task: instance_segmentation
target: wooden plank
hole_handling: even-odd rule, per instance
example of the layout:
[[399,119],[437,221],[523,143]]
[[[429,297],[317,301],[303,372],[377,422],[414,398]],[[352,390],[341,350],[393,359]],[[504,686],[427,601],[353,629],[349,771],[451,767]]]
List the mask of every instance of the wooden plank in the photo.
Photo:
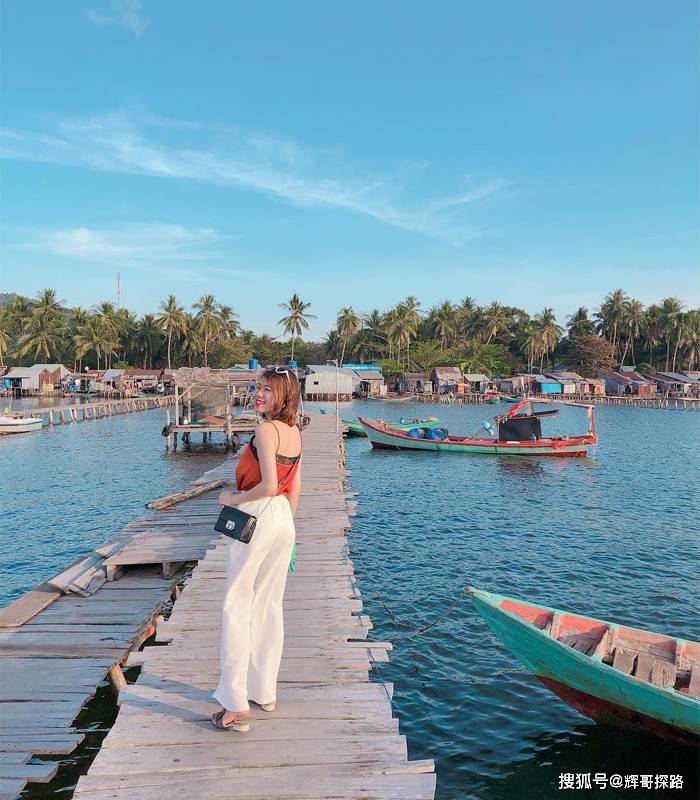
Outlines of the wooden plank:
[[156,768],[165,772],[177,772],[206,767],[244,766],[261,767],[280,765],[304,765],[363,763],[369,762],[378,764],[405,759],[407,754],[405,738],[401,736],[373,736],[371,749],[367,747],[364,739],[333,739],[332,744],[325,740],[287,740],[282,751],[278,741],[249,741],[244,737],[237,738],[233,748],[229,736],[218,745],[206,744],[196,744],[186,747],[178,745],[151,745],[142,749],[127,746],[111,748],[103,747],[94,760],[89,772],[96,775],[149,772]]
[[[371,764],[358,766],[354,773],[340,776],[338,764],[331,769],[309,766],[251,770],[246,776],[228,769],[189,771],[182,777],[167,773],[150,774],[149,785],[145,786],[135,783],[139,776],[119,780],[116,785],[106,788],[97,788],[94,778],[81,778],[73,797],[94,800],[111,800],[120,797],[119,792],[128,787],[128,796],[134,800],[170,800],[174,793],[185,794],[196,791],[197,800],[220,800],[224,795],[245,800],[309,800],[309,796],[339,800],[377,800],[429,800],[434,796],[436,775],[427,773],[402,773],[398,774],[370,772]],[[150,782],[159,777],[160,783]]]
[[15,800],[26,785],[26,780],[22,779],[12,779],[0,778],[0,800]]
[[675,664],[657,659],[652,666],[650,681],[653,685],[663,688],[669,688],[675,685],[677,672]]
[[19,765],[5,764],[0,764],[0,778],[5,779],[20,779],[29,782],[46,783],[52,779],[56,773],[58,768],[58,764],[49,762],[42,764],[23,764]]
[[618,646],[615,649],[614,657],[612,666],[616,669],[627,675],[631,674],[634,666],[635,660],[638,652],[625,649]]
[[61,590],[47,583],[44,583],[23,595],[8,606],[0,610],[0,628],[10,628],[19,627],[58,599],[62,594]]
[[0,733],[0,752],[11,752],[15,751],[32,753],[36,755],[53,754],[67,754],[72,752],[84,738],[84,734],[65,734],[61,735],[39,732],[21,735],[15,731],[8,735]]
[[688,695],[693,698],[700,699],[700,666],[696,665],[692,665],[688,691]]
[[223,479],[217,479],[206,483],[200,484],[189,489],[163,497],[145,504],[147,508],[158,509],[162,509],[167,508],[180,502],[188,500],[218,488],[225,486],[228,482]]

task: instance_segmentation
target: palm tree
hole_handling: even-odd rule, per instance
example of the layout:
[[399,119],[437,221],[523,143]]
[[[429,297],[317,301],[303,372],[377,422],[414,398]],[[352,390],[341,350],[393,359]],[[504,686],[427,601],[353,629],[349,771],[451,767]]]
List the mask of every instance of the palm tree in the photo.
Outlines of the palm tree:
[[97,314],[92,314],[84,325],[80,326],[73,338],[76,357],[82,361],[83,357],[90,352],[94,352],[96,357],[96,366],[99,371],[101,364],[101,358],[104,354],[106,368],[108,357],[116,352],[119,342],[113,327],[104,316]]
[[138,329],[138,319],[134,313],[125,308],[121,308],[116,311],[114,321],[117,331],[121,353],[121,359],[128,362],[128,354],[133,351],[135,346],[137,327]]
[[666,343],[666,363],[665,370],[669,371],[670,349],[671,341],[675,333],[677,338],[677,332],[679,325],[681,312],[683,305],[679,299],[675,297],[664,298],[661,306],[662,328]]
[[9,350],[12,343],[12,339],[10,335],[10,331],[9,316],[5,309],[0,309],[0,367],[4,367],[4,356]]
[[75,337],[81,327],[87,324],[91,318],[90,311],[80,306],[77,306],[70,309],[68,320],[67,339],[72,345],[73,365],[74,371],[82,372],[82,359],[78,357],[75,348]]
[[416,334],[419,322],[419,318],[414,309],[401,302],[387,314],[387,320],[386,327],[387,335],[390,346],[390,358],[391,356],[391,346],[395,344],[397,351],[397,361],[400,361],[402,346],[406,351],[406,366],[408,367],[410,360],[410,341]]
[[301,335],[302,331],[308,330],[309,326],[308,319],[316,319],[316,316],[309,313],[310,303],[306,303],[295,293],[288,303],[282,303],[278,306],[288,311],[288,314],[279,321],[278,325],[282,326],[285,334],[291,335],[292,339],[291,359],[294,360],[294,349],[296,337]]
[[34,313],[29,319],[25,333],[18,341],[20,355],[26,355],[33,352],[34,359],[42,358],[47,362],[51,362],[52,358],[56,357],[63,341],[62,336],[64,328],[63,322],[58,315],[53,316]]
[[663,310],[657,305],[652,305],[647,310],[643,325],[643,340],[649,352],[649,363],[653,365],[654,361],[653,355],[656,348],[660,343],[662,339],[663,327]]
[[343,342],[340,360],[341,364],[343,363],[347,344],[359,331],[362,323],[360,318],[351,307],[344,307],[339,312],[337,318],[337,331]]
[[686,359],[686,368],[689,370],[697,369],[700,364],[700,310],[694,310],[687,313],[684,326],[685,335],[683,345],[684,354]]
[[240,325],[237,315],[231,306],[225,305],[219,305],[218,313],[221,329],[221,336],[226,339],[231,339],[236,337],[240,331]]
[[505,308],[499,302],[492,302],[490,306],[484,311],[483,318],[483,333],[486,337],[486,344],[491,343],[492,339],[507,326],[509,319]]
[[201,297],[193,306],[197,311],[196,318],[199,329],[199,332],[203,340],[204,350],[204,366],[208,367],[208,350],[209,342],[215,339],[221,331],[221,320],[218,307],[214,295],[208,294]]
[[690,313],[678,313],[675,329],[675,343],[671,371],[675,372],[677,359],[679,348],[686,346],[693,333],[689,325],[691,321]]
[[540,358],[540,370],[542,370],[544,357],[546,355],[549,362],[549,353],[553,351],[562,335],[563,331],[561,327],[556,323],[556,318],[553,309],[549,308],[544,308],[542,312],[535,316],[535,327],[539,336]]
[[599,330],[606,338],[610,338],[614,351],[618,346],[618,333],[620,326],[624,319],[627,297],[625,292],[620,288],[607,295],[604,301],[596,315],[599,321]]
[[385,317],[379,310],[375,309],[363,317],[362,337],[366,342],[370,358],[375,358],[377,352],[385,352],[387,341],[387,337],[385,327]]
[[138,352],[143,354],[143,368],[153,368],[153,356],[161,344],[161,329],[154,314],[145,314],[138,323],[135,332],[135,345]]
[[108,300],[104,300],[92,307],[96,316],[101,322],[99,329],[101,334],[110,344],[107,350],[103,350],[105,357],[105,368],[111,365],[111,358],[116,352],[119,345],[120,333],[120,327],[117,309],[114,303]]
[[644,323],[645,315],[644,305],[638,300],[631,298],[626,303],[624,316],[622,322],[622,328],[627,332],[628,337],[621,360],[624,365],[627,350],[631,348],[632,362],[634,366],[636,362],[634,351],[634,341],[639,338]]
[[178,303],[174,294],[170,294],[165,301],[160,303],[161,313],[156,320],[167,337],[167,368],[171,369],[171,346],[173,333],[181,332],[184,328],[184,309]]
[[180,354],[187,359],[188,366],[192,366],[194,360],[198,359],[201,355],[204,349],[204,339],[202,327],[198,318],[192,314],[184,313],[182,319],[181,326],[179,331],[182,335],[180,342]]
[[542,340],[538,326],[534,320],[531,320],[524,326],[521,347],[521,351],[526,354],[527,360],[527,372],[532,373],[534,366],[534,362],[539,355],[542,345]]
[[588,315],[588,309],[585,307],[579,307],[573,314],[569,316],[567,320],[568,334],[569,338],[594,334],[594,326]]
[[459,331],[464,338],[468,338],[473,335],[478,311],[478,307],[474,298],[467,296],[462,298],[455,310],[456,322]]
[[445,300],[437,307],[432,309],[430,313],[429,318],[433,332],[440,340],[440,345],[442,351],[454,337],[457,329],[457,318],[456,309],[449,300]]
[[27,323],[33,311],[34,305],[27,297],[17,295],[12,300],[7,308],[9,332],[17,338],[23,333]]
[[60,303],[57,299],[55,290],[51,289],[46,289],[38,293],[33,312],[36,316],[49,319],[53,319],[60,315],[62,309]]

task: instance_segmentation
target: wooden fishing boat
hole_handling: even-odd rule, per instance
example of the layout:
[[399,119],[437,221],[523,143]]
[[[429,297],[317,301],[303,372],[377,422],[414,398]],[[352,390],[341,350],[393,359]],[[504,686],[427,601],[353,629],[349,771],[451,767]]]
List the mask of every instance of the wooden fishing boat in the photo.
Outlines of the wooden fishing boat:
[[496,396],[492,396],[486,398],[485,402],[489,404],[496,404],[500,403],[500,398]]
[[41,429],[43,425],[43,419],[40,417],[17,417],[5,414],[0,416],[0,435],[9,434],[15,434],[29,432]]
[[363,399],[371,401],[377,401],[391,403],[397,403],[412,402],[417,399],[415,395],[407,395],[405,396],[388,396],[380,397],[368,396]]
[[[537,398],[527,398],[510,408],[506,414],[495,418],[495,424],[488,424],[487,429],[495,435],[456,436],[447,434],[440,439],[437,431],[428,432],[429,436],[425,438],[410,437],[408,432],[392,429],[388,424],[358,417],[374,448],[381,449],[415,450],[479,454],[495,454],[564,457],[582,457],[587,455],[588,449],[598,442],[595,425],[594,406],[564,401],[544,401]],[[540,415],[545,412],[534,412],[534,404],[545,403],[586,408],[589,425],[587,433],[581,435],[544,437],[541,432]]]
[[[434,417],[424,419],[417,419],[401,422],[386,422],[392,429],[406,431],[416,428],[434,428],[440,426],[440,420]],[[352,437],[365,437],[366,433],[363,424],[357,421],[343,419],[342,422],[347,428],[346,435]]]
[[519,402],[524,398],[520,397],[515,397],[506,395],[502,395],[502,398],[505,402],[510,403],[515,403]]
[[612,623],[471,588],[470,592],[478,611],[509,650],[547,687],[582,714],[599,722],[635,728],[669,739],[696,744],[700,743],[700,643]]

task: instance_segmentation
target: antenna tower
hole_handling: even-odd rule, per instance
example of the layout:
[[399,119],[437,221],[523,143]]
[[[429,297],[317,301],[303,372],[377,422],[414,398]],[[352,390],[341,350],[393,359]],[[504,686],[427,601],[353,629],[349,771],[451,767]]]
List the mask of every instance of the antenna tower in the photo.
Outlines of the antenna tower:
[[121,283],[120,272],[117,272],[116,277],[116,308],[118,309],[120,308],[121,292]]

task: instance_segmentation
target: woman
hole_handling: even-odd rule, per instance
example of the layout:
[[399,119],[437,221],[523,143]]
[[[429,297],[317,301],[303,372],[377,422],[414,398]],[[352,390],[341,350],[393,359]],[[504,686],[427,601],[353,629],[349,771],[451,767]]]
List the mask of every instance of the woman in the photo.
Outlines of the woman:
[[249,544],[230,539],[226,555],[227,573],[223,609],[221,651],[221,675],[214,697],[223,708],[211,717],[216,728],[239,731],[248,731],[249,699],[269,713],[276,708],[276,684],[284,639],[282,606],[288,568],[295,538],[293,515],[296,510],[301,487],[300,465],[302,444],[300,432],[296,424],[300,393],[299,382],[293,371],[278,367],[264,372],[256,389],[255,409],[263,417],[250,443],[240,458],[236,472],[238,493],[223,491],[218,498],[222,505],[235,506],[259,519]]

